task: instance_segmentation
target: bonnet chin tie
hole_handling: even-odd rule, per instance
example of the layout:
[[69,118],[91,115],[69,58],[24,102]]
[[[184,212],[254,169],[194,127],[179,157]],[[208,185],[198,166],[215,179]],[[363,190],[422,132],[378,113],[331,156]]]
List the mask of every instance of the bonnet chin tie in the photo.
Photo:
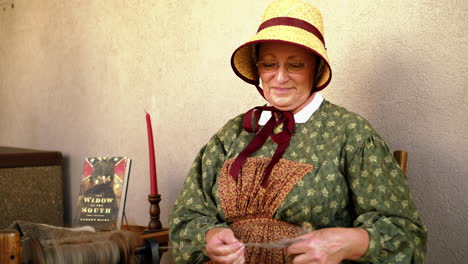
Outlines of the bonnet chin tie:
[[[236,182],[242,166],[248,157],[262,146],[270,136],[278,146],[270,162],[265,170],[261,184],[262,187],[267,187],[269,175],[270,175],[273,168],[280,159],[288,146],[294,130],[295,122],[293,114],[289,112],[280,111],[274,107],[268,106],[258,106],[248,111],[243,120],[243,128],[250,133],[257,133],[245,149],[237,156],[230,169],[230,174]],[[263,111],[272,111],[272,116],[259,132],[258,121],[260,116]],[[274,133],[274,129],[281,124],[283,125],[282,131],[276,134]],[[278,115],[278,118],[274,115]]]

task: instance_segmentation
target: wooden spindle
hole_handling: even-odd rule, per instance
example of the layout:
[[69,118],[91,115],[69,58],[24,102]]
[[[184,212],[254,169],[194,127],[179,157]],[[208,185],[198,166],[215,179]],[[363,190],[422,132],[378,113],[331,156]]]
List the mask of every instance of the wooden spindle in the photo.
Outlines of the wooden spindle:
[[11,264],[21,264],[21,250],[19,233],[15,231],[0,231],[0,263]]

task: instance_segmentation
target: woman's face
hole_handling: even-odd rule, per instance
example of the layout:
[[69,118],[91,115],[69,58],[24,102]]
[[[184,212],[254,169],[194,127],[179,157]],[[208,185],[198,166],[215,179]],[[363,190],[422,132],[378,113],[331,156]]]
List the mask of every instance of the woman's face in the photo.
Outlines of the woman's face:
[[[298,112],[312,100],[311,92],[314,81],[317,56],[303,48],[293,45],[282,43],[269,42],[267,43],[262,43],[259,48],[259,54],[257,62],[257,66],[260,77],[265,98],[271,105],[282,111],[291,111],[294,113]],[[280,65],[277,70],[274,66],[275,63]]]

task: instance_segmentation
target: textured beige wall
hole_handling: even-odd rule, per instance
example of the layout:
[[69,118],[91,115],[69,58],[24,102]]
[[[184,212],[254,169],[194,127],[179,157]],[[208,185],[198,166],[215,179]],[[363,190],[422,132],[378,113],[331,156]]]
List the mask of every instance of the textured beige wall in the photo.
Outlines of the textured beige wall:
[[[267,0],[209,1],[205,0],[181,1],[105,0],[101,1],[21,0],[0,0],[0,145],[14,146],[62,151],[66,159],[68,221],[77,196],[82,163],[86,156],[103,155],[128,155],[134,159],[128,196],[127,211],[129,223],[146,225],[148,221],[146,196],[149,191],[146,132],[144,110],[152,113],[160,188],[163,200],[161,205],[163,225],[167,225],[169,212],[196,152],[227,119],[263,102],[255,89],[239,80],[230,69],[229,58],[235,48],[254,33]],[[468,6],[464,1],[450,0],[441,2],[425,0],[361,1],[330,0],[315,2],[324,14],[327,44],[334,72],[332,83],[324,92],[325,97],[365,116],[383,136],[392,149],[403,148],[410,151],[408,178],[414,199],[429,230],[429,263],[461,263],[467,259],[468,188],[466,155],[468,143],[468,96],[466,90],[468,79],[467,57],[468,51]]]

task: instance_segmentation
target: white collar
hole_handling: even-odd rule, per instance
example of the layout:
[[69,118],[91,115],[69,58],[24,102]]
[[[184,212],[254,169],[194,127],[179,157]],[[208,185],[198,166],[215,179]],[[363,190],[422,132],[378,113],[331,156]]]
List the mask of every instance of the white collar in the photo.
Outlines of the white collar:
[[[314,97],[312,101],[308,103],[305,107],[295,114],[294,115],[295,123],[304,123],[308,121],[315,111],[319,108],[322,103],[324,99],[321,95],[321,94],[317,92]],[[258,124],[261,125],[265,125],[271,117],[271,111],[263,111],[259,119]]]

